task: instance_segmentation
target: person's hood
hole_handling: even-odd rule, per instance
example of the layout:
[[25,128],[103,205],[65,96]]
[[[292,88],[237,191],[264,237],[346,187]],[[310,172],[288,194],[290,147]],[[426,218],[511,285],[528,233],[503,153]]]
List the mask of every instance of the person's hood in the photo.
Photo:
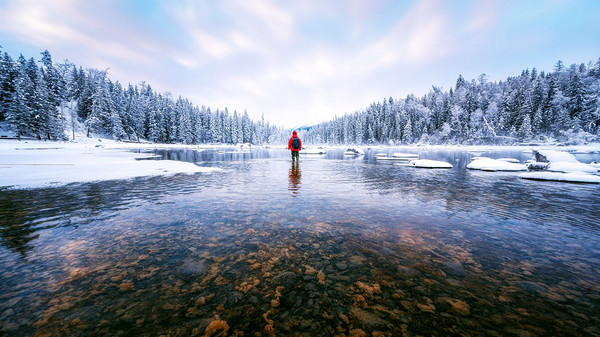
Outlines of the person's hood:
[[293,136],[297,136],[297,132],[295,131],[293,131]]

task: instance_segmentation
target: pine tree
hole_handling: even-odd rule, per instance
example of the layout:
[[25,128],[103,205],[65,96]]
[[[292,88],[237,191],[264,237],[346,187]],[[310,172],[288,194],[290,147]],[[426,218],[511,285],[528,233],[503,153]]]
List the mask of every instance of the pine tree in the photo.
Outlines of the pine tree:
[[519,129],[519,133],[518,133],[520,140],[529,140],[531,139],[533,135],[532,130],[531,119],[530,115],[526,114],[523,118],[521,125]]
[[403,143],[407,143],[408,144],[412,142],[413,141],[413,137],[412,124],[410,119],[408,119],[403,129],[402,139]]
[[18,70],[12,58],[7,54],[9,53],[4,52],[3,56],[0,60],[0,122],[6,118],[8,109],[15,90],[15,81],[18,74]]
[[586,97],[585,87],[580,74],[576,70],[572,70],[570,76],[568,91],[568,95],[569,99],[568,104],[569,113],[571,118],[580,118],[583,111],[585,107],[585,95]]
[[31,124],[32,113],[27,103],[26,91],[23,88],[28,86],[28,77],[25,78],[20,76],[15,81],[13,90],[9,99],[7,99],[8,103],[6,110],[6,119],[18,137],[26,135],[31,132],[30,124]]

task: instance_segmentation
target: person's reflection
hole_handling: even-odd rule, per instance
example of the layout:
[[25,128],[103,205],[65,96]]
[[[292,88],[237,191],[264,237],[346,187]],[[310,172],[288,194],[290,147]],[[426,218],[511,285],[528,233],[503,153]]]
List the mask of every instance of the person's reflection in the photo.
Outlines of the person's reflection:
[[295,197],[299,195],[299,191],[301,183],[301,171],[299,165],[299,160],[292,160],[292,164],[291,168],[289,172],[289,179],[288,190],[291,191],[292,197]]

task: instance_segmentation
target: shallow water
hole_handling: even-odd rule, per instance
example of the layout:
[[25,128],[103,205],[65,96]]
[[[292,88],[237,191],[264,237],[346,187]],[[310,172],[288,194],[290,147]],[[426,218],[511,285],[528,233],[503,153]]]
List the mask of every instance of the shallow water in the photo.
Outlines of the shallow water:
[[[600,335],[600,227],[600,186],[520,180],[512,173],[468,171],[464,168],[473,155],[530,159],[531,153],[400,150],[420,154],[422,158],[444,160],[456,166],[449,170],[418,169],[374,160],[372,150],[362,157],[344,157],[340,149],[320,156],[303,155],[293,164],[287,151],[262,149],[246,153],[218,150],[194,151],[190,150],[154,151],[166,159],[182,160],[224,169],[215,173],[76,184],[58,188],[0,192],[0,335],[78,335],[339,336],[489,335],[494,336],[565,335],[574,336]],[[597,155],[586,154],[585,161],[600,159]]]

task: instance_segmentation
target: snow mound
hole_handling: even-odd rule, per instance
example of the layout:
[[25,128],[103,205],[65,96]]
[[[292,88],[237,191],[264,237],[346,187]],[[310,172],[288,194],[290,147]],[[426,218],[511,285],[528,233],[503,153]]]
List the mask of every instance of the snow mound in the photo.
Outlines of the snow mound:
[[393,152],[392,157],[397,158],[419,158],[419,156],[418,154],[404,153],[394,153]]
[[498,160],[507,162],[512,163],[519,163],[521,162],[517,159],[513,158],[498,158],[500,159],[496,159]]
[[508,162],[489,158],[481,158],[473,161],[465,167],[472,170],[493,171],[526,171],[527,167],[523,164],[513,163]]
[[572,154],[565,152],[553,150],[538,150],[534,152],[538,163],[542,163],[549,162],[546,168],[547,171],[556,172],[562,172],[566,173],[571,172],[575,172],[596,173],[599,168],[592,165],[579,162]]
[[583,173],[569,173],[549,172],[532,172],[522,173],[518,175],[519,178],[526,179],[534,180],[553,181],[563,182],[582,183],[600,183],[600,177],[594,175]]
[[413,160],[409,162],[408,166],[411,166],[421,168],[433,168],[450,169],[454,167],[450,164],[446,162],[442,161],[431,160],[425,159],[416,159],[418,160]]
[[303,148],[299,151],[301,155],[302,154],[314,154],[318,155],[322,154],[326,154],[326,150],[320,147],[318,148]]
[[560,161],[558,162],[551,162],[547,167],[547,171],[558,172],[579,172],[594,173],[598,171],[598,168],[592,165],[582,163],[578,162],[568,162]]

